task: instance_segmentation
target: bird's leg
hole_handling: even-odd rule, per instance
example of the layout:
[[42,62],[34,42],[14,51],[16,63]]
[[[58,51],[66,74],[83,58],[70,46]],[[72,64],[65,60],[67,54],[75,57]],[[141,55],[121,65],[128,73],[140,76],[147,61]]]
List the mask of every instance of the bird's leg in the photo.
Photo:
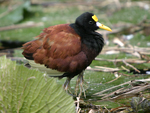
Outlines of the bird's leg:
[[[83,91],[84,93],[84,97],[86,97],[84,85],[83,87],[84,84],[87,89],[87,87],[84,83],[88,84],[84,81],[83,76],[83,72],[84,74],[83,70],[79,75],[76,82],[75,92],[76,96],[79,89],[80,88],[79,98],[81,95]],[[80,87],[79,85],[80,83]]]
[[67,78],[63,86],[66,92],[70,91],[68,92],[71,94],[72,94],[70,90],[71,90],[70,85],[70,80],[73,78],[68,77]]

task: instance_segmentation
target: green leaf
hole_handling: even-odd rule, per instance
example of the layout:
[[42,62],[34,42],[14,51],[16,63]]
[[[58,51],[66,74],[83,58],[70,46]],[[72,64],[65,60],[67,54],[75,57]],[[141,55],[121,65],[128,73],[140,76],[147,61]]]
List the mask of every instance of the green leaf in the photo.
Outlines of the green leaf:
[[0,25],[1,26],[6,26],[14,24],[20,21],[24,18],[23,15],[24,9],[29,10],[30,4],[30,3],[28,0],[27,2],[23,3],[20,5],[12,5],[10,10],[8,7],[4,7],[0,8],[2,10],[6,9],[5,10],[5,12],[0,12],[2,13],[0,14],[4,16],[0,17],[0,22],[1,20]]
[[75,107],[74,102],[71,96],[69,95],[63,90],[62,85],[57,84],[55,78],[48,77],[45,73],[42,73],[37,70],[31,70],[27,68],[22,65],[17,65],[16,62],[13,62],[4,56],[0,58],[0,108],[1,112],[6,112],[17,113],[15,112],[24,113],[35,113],[39,112],[44,113],[48,112],[53,113],[71,113],[75,112]]

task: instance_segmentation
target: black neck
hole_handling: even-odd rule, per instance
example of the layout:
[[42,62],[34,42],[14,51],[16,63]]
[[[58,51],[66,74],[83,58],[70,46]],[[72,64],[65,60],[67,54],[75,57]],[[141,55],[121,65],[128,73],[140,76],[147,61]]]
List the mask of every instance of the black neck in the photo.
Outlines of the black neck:
[[88,31],[79,26],[75,24],[70,24],[70,25],[76,32],[81,38],[82,43],[88,45],[86,46],[97,51],[98,54],[102,49],[104,45],[104,41],[101,34],[98,33],[93,31]]

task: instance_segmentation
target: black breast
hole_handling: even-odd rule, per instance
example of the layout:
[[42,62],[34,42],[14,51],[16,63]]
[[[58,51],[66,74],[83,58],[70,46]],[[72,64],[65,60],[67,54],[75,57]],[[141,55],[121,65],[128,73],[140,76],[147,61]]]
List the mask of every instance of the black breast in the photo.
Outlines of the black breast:
[[84,38],[81,37],[82,44],[84,44],[90,49],[94,51],[98,54],[100,53],[104,45],[104,41],[101,34],[94,32],[92,33],[94,34],[87,34],[82,37]]
[[88,65],[92,64],[91,63],[95,58],[101,51],[104,45],[104,42],[102,37],[100,37],[101,35],[98,36],[94,35],[89,35],[88,37],[84,38],[82,38],[82,50],[86,55],[88,59]]
[[98,33],[93,31],[89,32],[86,31],[80,27],[76,26],[78,25],[73,24],[69,25],[72,27],[81,38],[82,45],[80,46],[82,46],[82,50],[86,55],[88,59],[88,63],[90,66],[90,64],[94,59],[101,51],[104,45],[104,39],[103,39],[101,34]]

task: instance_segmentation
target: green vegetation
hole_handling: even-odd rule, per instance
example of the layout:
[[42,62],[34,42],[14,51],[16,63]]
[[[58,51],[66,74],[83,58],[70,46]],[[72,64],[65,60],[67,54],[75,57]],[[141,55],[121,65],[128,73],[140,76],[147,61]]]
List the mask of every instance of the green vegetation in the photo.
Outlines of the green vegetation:
[[[0,31],[0,40],[11,41],[21,41],[26,42],[35,39],[35,37],[41,33],[44,28],[54,25],[68,23],[73,23],[78,15],[84,12],[89,11],[95,13],[99,19],[100,22],[109,26],[113,29],[121,29],[120,25],[124,24],[125,25],[129,24],[134,25],[142,26],[141,22],[147,20],[147,25],[149,25],[150,15],[150,11],[148,8],[147,10],[138,6],[126,7],[122,7],[121,9],[117,9],[117,6],[112,3],[113,6],[108,5],[101,7],[100,4],[90,5],[74,5],[70,6],[65,4],[61,5],[56,5],[56,2],[63,3],[69,1],[65,0],[61,0],[61,2],[57,0],[54,5],[47,7],[40,5],[31,5],[30,2],[26,2],[22,1],[17,4],[11,6],[12,10],[8,11],[8,5],[0,5],[0,28],[2,27],[14,25],[21,25],[25,26],[29,23],[37,26],[28,27],[10,30]],[[43,73],[36,70],[30,70],[21,65],[6,59],[5,57],[1,57],[0,59],[1,68],[7,67],[0,71],[1,78],[0,87],[1,91],[0,96],[1,99],[0,104],[5,107],[0,106],[0,110],[4,108],[8,109],[8,111],[15,111],[19,110],[21,112],[28,111],[43,110],[40,112],[47,111],[51,111],[51,106],[53,99],[53,97],[51,101],[50,97],[51,91],[45,91],[45,97],[42,93],[44,91],[43,88],[53,90],[55,89],[50,85],[51,81],[54,85],[54,86],[59,87],[55,90],[60,90],[61,96],[55,100],[59,101],[61,97],[65,96],[65,98],[61,100],[60,104],[56,103],[59,107],[56,108],[54,108],[54,112],[57,109],[61,111],[60,107],[66,110],[66,112],[70,110],[74,111],[74,107],[72,98],[62,90],[62,84],[65,82],[66,78],[60,79],[62,80],[58,80],[56,85],[56,79],[50,78],[44,78]],[[99,61],[97,60],[93,61],[90,67],[95,68],[95,66],[99,66],[106,67],[122,69],[118,73],[116,77],[114,72],[90,71],[86,70],[84,76],[85,81],[88,82],[87,87],[86,94],[87,98],[86,99],[83,97],[85,102],[96,105],[106,106],[108,108],[114,108],[122,106],[130,106],[131,98],[126,98],[110,101],[101,99],[102,96],[96,95],[92,95],[96,93],[130,81],[149,78],[149,74],[135,74],[125,71],[122,67],[130,70],[134,70],[134,69],[122,62],[109,62],[105,60],[110,59],[133,59],[144,60],[148,62],[142,63],[128,63],[138,69],[146,70],[150,69],[150,52],[142,53],[147,56],[140,58],[127,52],[120,51],[120,53],[114,54],[101,54],[96,57],[106,59],[103,61]],[[109,47],[127,48],[132,47],[150,48],[150,35],[146,35],[143,30],[139,31],[133,33],[131,32],[122,31],[118,33],[110,34],[105,37],[109,43],[105,45],[106,49]],[[104,94],[108,94],[117,90],[120,88],[126,89],[131,88],[133,84],[126,84],[108,91]],[[116,37],[123,40],[126,44],[124,47],[120,47],[112,42]],[[15,49],[14,57],[23,57],[22,53],[22,49]],[[77,76],[71,80],[71,85],[72,93],[74,93],[74,89],[76,82]],[[131,34],[133,35],[132,39],[124,39],[122,35],[129,35]],[[150,97],[147,93],[142,93],[142,96],[149,98]],[[43,108],[37,108],[36,103],[39,107],[42,103]],[[38,99],[43,98],[44,101],[39,102]],[[112,7],[117,10],[111,10]],[[149,84],[149,81],[144,83]],[[37,89],[36,85],[39,85]],[[39,95],[43,95],[41,98]],[[117,95],[111,95],[112,97]],[[2,46],[1,41],[0,46]],[[68,105],[67,107],[66,102]]]
[[74,113],[75,109],[74,102],[71,96],[70,96],[62,89],[62,85],[57,84],[55,79],[45,76],[45,74],[40,72],[37,70],[30,70],[22,65],[18,65],[10,60],[3,56],[4,57],[0,57],[0,77],[1,81],[0,84],[0,88],[1,92],[0,93],[0,111],[2,112],[6,112],[11,113],[9,112],[16,113],[14,112],[30,113],[41,112],[41,113],[45,112],[62,113],[62,112],[69,113]]

